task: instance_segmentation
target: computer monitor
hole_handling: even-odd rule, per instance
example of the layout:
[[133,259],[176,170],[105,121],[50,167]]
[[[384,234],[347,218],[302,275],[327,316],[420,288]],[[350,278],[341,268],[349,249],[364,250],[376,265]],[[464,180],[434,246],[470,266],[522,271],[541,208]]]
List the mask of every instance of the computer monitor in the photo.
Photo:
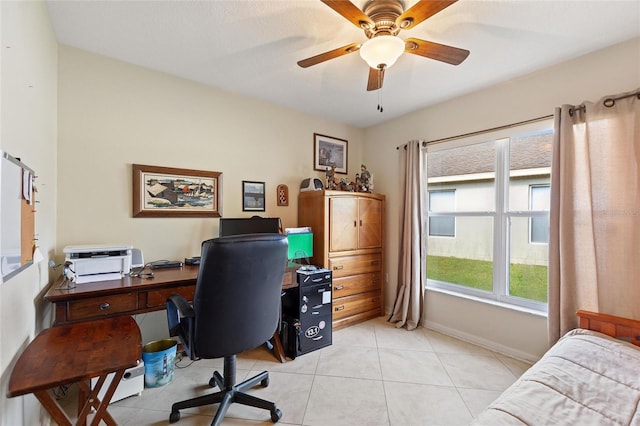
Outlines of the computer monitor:
[[293,229],[286,229],[285,231],[288,241],[288,261],[294,263],[300,263],[304,260],[306,264],[309,264],[309,260],[313,255],[313,234],[310,228],[299,229],[301,228],[297,228]]
[[219,225],[219,237],[234,235],[260,233],[280,233],[280,218],[270,218],[252,217],[250,218],[221,218]]

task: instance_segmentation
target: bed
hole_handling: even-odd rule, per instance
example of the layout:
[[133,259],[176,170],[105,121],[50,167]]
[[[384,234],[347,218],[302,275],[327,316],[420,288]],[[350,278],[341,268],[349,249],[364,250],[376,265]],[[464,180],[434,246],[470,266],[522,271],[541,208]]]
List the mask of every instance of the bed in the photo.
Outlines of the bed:
[[496,400],[473,421],[472,425],[640,425],[640,321],[579,310],[580,327],[566,334]]

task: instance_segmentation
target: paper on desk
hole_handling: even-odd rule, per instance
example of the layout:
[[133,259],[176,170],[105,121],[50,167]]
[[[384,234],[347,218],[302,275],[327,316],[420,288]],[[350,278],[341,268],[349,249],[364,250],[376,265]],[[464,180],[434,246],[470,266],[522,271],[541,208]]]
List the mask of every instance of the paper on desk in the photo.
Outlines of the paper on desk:
[[33,204],[32,199],[33,186],[33,181],[31,173],[27,170],[23,168],[23,198],[27,201],[29,205]]
[[33,262],[36,263],[37,263],[43,260],[44,258],[41,251],[40,251],[39,247],[36,247],[34,251],[33,258]]
[[88,283],[92,282],[103,281],[114,280],[118,280],[122,278],[122,273],[104,273],[102,274],[98,274],[86,275],[76,276],[75,281],[76,284]]

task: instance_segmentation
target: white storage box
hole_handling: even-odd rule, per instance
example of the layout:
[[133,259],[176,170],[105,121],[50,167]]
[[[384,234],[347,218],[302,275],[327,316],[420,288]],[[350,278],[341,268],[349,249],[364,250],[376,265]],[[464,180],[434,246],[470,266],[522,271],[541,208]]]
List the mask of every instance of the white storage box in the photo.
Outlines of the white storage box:
[[[119,384],[110,402],[115,402],[134,395],[140,395],[144,388],[144,365],[143,361],[139,361],[139,364],[135,367],[126,370],[124,375]],[[110,373],[107,378],[98,395],[98,399],[102,400],[112,380],[115,373]],[[93,389],[99,379],[97,377],[91,379],[91,388]]]

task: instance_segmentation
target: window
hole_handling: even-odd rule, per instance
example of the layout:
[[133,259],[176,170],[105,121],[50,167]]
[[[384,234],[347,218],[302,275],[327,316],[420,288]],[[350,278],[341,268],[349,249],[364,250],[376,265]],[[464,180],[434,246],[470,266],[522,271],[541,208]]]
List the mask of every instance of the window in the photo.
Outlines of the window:
[[548,122],[537,123],[533,132],[525,128],[516,130],[513,135],[504,134],[499,137],[464,141],[458,140],[426,147],[428,183],[428,228],[426,265],[428,286],[546,312],[549,214],[549,199],[552,133],[550,129],[552,124]]
[[549,224],[549,219],[548,212],[550,207],[550,185],[540,185],[536,186],[532,185],[530,188],[530,211],[542,211],[548,213],[543,216],[530,217],[530,229],[529,234],[531,243],[541,243],[548,244]]
[[455,237],[455,217],[451,216],[439,216],[435,214],[439,212],[453,211],[455,204],[455,190],[443,190],[439,191],[429,191],[429,200],[428,204],[430,213],[428,230],[429,236]]

